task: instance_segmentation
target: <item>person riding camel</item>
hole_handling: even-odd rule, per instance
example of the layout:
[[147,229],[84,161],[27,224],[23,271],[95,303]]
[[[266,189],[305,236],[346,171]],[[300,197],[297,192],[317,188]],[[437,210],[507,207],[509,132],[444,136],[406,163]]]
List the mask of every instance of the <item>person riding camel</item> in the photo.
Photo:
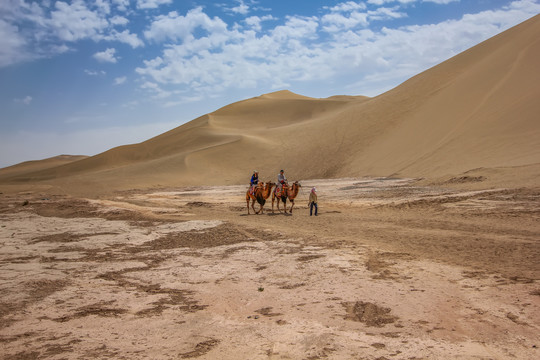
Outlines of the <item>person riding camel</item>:
[[280,173],[278,174],[277,181],[278,182],[277,187],[276,186],[277,191],[281,192],[283,185],[287,183],[287,180],[284,174],[284,170],[280,170]]
[[256,169],[253,173],[253,174],[250,181],[250,193],[253,194],[255,189],[257,186],[259,181],[258,176],[258,172]]

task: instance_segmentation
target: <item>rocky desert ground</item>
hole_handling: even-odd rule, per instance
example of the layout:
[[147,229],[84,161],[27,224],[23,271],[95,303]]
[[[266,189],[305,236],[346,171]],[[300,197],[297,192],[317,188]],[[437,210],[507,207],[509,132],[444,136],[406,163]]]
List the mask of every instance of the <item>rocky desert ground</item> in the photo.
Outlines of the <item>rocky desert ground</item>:
[[[0,194],[0,357],[4,359],[82,359],[97,358],[142,359],[532,359],[540,357],[540,194],[536,188],[473,190],[467,184],[483,179],[462,176],[438,185],[426,185],[416,179],[362,178],[304,180],[292,214],[273,212],[270,199],[265,205],[263,215],[248,215],[245,200],[246,186],[219,186],[164,188],[123,191],[96,200],[49,193],[45,187],[23,192],[10,191]],[[317,186],[319,197],[319,216],[310,218],[306,198],[312,186]]]

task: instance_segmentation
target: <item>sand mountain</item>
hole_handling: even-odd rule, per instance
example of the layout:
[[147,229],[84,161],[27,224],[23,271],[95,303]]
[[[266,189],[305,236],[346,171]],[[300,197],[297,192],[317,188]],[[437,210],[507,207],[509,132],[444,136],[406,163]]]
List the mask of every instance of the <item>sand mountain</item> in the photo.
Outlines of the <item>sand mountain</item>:
[[432,179],[457,176],[466,172],[492,176],[510,173],[515,181],[533,181],[540,172],[540,95],[540,15],[529,20],[472,48],[410,79],[394,89],[374,98],[358,96],[336,96],[324,99],[309,98],[286,91],[279,91],[231,104],[142,143],[118,147],[98,155],[58,166],[14,172],[0,171],[0,182],[46,182],[61,186],[117,189],[154,186],[247,183],[253,170],[258,169],[263,179],[274,179],[282,167],[290,179],[360,176],[391,176],[424,177]]

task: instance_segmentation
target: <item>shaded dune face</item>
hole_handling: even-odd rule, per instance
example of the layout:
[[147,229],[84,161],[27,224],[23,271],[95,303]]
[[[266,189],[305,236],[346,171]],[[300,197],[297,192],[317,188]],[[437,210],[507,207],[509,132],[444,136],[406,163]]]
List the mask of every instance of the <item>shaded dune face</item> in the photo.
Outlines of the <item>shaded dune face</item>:
[[118,147],[92,157],[60,162],[48,160],[0,170],[0,181],[6,183],[49,181],[71,186],[83,183],[90,187],[120,189],[161,185],[246,184],[254,168],[259,170],[263,181],[274,180],[281,168],[286,169],[289,179],[298,179],[361,176],[390,176],[435,178],[460,174],[477,169],[514,168],[516,182],[520,180],[519,171],[538,171],[540,160],[540,101],[540,69],[537,64],[540,57],[540,15],[529,20],[472,48],[410,79],[392,90],[373,98],[358,96],[335,96],[324,99],[314,99],[283,90],[231,104],[142,143]]

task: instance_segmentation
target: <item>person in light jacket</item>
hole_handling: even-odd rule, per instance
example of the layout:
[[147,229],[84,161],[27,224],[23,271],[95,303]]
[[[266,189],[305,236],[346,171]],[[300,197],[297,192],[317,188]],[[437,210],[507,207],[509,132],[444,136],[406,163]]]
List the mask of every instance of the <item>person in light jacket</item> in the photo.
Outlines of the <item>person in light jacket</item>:
[[284,174],[284,170],[280,170],[280,174],[279,172],[277,179],[278,183],[277,186],[281,189],[284,184],[287,183],[287,180]]
[[316,189],[314,186],[311,190],[309,198],[309,204],[308,204],[310,208],[310,216],[314,215],[313,214],[313,207],[315,210],[315,216],[317,216],[318,209],[317,200],[317,194]]

